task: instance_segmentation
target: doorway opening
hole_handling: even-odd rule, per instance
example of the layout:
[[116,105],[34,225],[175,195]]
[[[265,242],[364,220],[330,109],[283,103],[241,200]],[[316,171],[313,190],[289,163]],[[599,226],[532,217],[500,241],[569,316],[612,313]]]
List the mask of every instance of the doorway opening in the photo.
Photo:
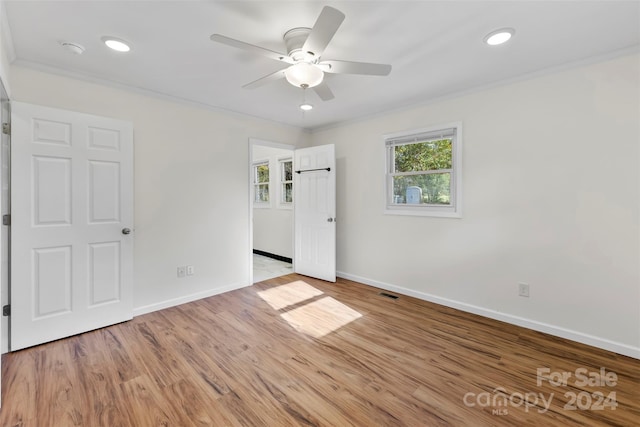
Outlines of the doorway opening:
[[293,235],[293,170],[294,146],[250,138],[250,159],[249,163],[250,177],[250,237],[251,241],[250,266],[250,280],[254,283],[292,273],[294,244]]

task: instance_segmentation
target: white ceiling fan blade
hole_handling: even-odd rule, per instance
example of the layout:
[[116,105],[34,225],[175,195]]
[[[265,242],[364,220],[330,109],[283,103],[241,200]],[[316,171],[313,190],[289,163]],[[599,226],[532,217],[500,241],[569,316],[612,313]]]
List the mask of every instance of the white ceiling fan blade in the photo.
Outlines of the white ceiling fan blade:
[[273,73],[256,80],[241,87],[247,89],[253,89],[262,86],[266,84],[280,79],[285,78],[284,69],[283,70],[279,70]]
[[334,95],[329,87],[324,80],[323,82],[316,86],[312,88],[315,92],[320,98],[320,99],[324,101],[328,101],[334,99]]
[[333,60],[327,60],[317,64],[323,71],[331,73],[350,74],[385,76],[391,72],[392,66],[388,64],[384,64],[368,63],[347,61]]
[[291,58],[284,54],[267,49],[247,43],[231,38],[218,34],[213,34],[210,36],[210,40],[247,51],[265,56],[272,59],[285,62],[291,64],[295,63]]
[[311,52],[316,58],[320,57],[338,29],[346,17],[343,13],[331,7],[325,6],[322,10],[302,48],[303,52]]

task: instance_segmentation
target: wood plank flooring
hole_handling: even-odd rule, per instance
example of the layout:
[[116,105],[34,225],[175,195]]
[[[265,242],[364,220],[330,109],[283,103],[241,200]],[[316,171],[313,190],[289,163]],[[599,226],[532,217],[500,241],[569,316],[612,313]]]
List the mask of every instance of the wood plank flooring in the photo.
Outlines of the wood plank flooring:
[[[68,426],[404,426],[569,426],[640,426],[640,361],[598,349],[407,297],[395,300],[379,295],[379,289],[340,279],[334,284],[292,274],[228,293],[138,317],[132,321],[9,354],[3,355],[1,426],[63,427]],[[580,375],[600,373],[601,367],[617,376],[615,381],[585,383]],[[544,380],[538,385],[538,368],[548,368],[547,376],[556,381],[563,372],[571,373],[566,384]]]

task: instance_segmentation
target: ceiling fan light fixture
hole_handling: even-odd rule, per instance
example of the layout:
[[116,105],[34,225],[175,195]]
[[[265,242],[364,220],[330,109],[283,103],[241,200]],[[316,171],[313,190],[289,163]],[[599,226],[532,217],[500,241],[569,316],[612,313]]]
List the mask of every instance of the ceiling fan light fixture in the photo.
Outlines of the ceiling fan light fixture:
[[511,39],[515,32],[514,28],[501,28],[503,29],[496,30],[491,32],[484,37],[484,42],[489,45],[493,46],[502,44],[506,42]]
[[299,106],[300,109],[304,111],[309,111],[313,109],[313,106],[310,104],[308,104],[304,103]]
[[287,81],[294,86],[299,87],[309,88],[317,86],[323,81],[324,75],[323,71],[313,65],[306,62],[299,62],[290,66],[284,72]]

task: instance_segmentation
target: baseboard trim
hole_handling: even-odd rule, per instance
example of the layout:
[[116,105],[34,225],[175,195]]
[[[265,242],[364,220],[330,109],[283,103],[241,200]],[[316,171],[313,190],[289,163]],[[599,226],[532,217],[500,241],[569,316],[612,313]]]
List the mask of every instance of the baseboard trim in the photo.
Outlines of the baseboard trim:
[[198,300],[249,286],[251,284],[243,283],[237,283],[187,295],[153,304],[152,304],[134,308],[133,313],[134,317],[149,313]]
[[259,255],[265,256],[279,261],[285,262],[292,263],[292,258],[290,258],[267,252],[255,249],[253,249],[253,253]]
[[522,327],[556,336],[613,352],[640,360],[640,348],[571,330],[542,322],[503,313],[477,306],[429,294],[347,273],[338,271],[336,276],[362,283],[385,290],[394,292],[463,311]]

